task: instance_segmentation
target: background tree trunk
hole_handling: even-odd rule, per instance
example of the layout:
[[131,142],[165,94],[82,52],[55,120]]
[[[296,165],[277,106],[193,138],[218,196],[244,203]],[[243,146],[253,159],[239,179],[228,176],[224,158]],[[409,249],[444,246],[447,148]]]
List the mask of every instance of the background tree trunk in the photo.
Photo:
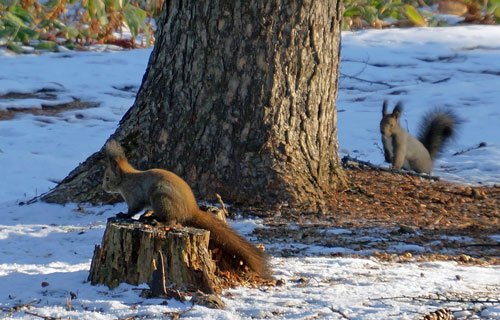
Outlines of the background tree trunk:
[[[211,199],[216,191],[224,200],[245,206],[288,205],[298,209],[316,210],[323,207],[331,192],[346,185],[338,154],[335,101],[337,89],[340,37],[340,1],[307,0],[301,1],[268,0],[260,1],[216,0],[212,1],[174,0],[166,1],[163,13],[158,22],[156,41],[143,82],[133,106],[125,115],[113,137],[122,143],[131,162],[140,169],[159,167],[175,172],[190,184],[198,198]],[[103,165],[101,150],[77,168],[43,199],[52,202],[98,202],[111,200],[100,188]]]

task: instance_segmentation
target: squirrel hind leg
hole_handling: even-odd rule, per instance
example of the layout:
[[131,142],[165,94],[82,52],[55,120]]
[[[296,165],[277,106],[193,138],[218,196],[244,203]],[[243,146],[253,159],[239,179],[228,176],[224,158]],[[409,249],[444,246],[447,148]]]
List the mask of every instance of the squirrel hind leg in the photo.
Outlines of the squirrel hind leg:
[[170,226],[174,226],[179,224],[183,224],[186,219],[188,218],[188,214],[184,205],[178,201],[169,193],[156,193],[151,196],[151,207],[157,220],[165,224]]

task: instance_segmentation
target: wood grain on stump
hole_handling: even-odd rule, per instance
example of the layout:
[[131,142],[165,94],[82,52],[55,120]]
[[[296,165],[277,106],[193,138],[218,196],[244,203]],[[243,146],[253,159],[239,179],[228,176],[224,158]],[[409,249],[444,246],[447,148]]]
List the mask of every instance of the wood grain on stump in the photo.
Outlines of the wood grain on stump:
[[135,221],[115,218],[109,218],[101,245],[96,246],[90,269],[89,279],[93,285],[98,284],[104,284],[111,288],[118,286],[122,282],[134,285],[148,282],[153,296],[166,295],[166,290],[171,288],[183,290],[200,290],[207,293],[220,292],[219,279],[215,276],[216,266],[208,249],[209,239],[209,231],[186,227],[173,229],[160,225],[154,226]]

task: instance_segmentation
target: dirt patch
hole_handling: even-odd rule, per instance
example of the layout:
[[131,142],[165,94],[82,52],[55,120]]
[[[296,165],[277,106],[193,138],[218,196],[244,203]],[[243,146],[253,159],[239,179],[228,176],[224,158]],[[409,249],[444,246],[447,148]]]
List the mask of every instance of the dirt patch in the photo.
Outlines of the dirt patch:
[[[266,228],[256,230],[256,235],[270,244],[289,244],[286,249],[278,253],[284,255],[301,255],[307,252],[309,246],[321,246],[320,252],[332,255],[372,255],[384,260],[406,261],[439,260],[454,260],[464,263],[480,264],[485,263],[500,264],[500,186],[468,186],[372,169],[347,169],[346,173],[351,183],[350,189],[335,196],[330,214],[262,214]],[[302,246],[292,244],[307,244]]]
[[3,99],[36,99],[51,100],[55,100],[57,97],[57,93],[56,95],[57,90],[48,88],[43,88],[41,89],[31,93],[19,92],[9,92],[0,96],[0,100]]
[[[99,103],[96,102],[84,101],[74,98],[73,97],[74,101],[64,103],[56,104],[42,104],[40,108],[8,108],[5,110],[0,110],[0,121],[4,120],[8,120],[13,118],[19,114],[27,114],[40,115],[53,116],[65,111],[79,109],[84,109],[98,107]],[[28,94],[20,93],[9,93],[0,97],[0,99],[23,99],[34,98]],[[55,100],[55,97],[50,99],[51,100]]]

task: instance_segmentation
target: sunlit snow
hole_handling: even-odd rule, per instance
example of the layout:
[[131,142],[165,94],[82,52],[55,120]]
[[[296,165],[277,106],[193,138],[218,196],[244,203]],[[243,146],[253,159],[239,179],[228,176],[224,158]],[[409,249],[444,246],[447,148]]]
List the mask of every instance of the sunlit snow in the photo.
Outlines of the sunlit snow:
[[[5,308],[35,301],[29,311],[44,316],[78,319],[114,319],[135,316],[149,318],[167,317],[170,312],[187,311],[181,318],[228,319],[253,318],[314,318],[341,319],[343,314],[352,319],[412,319],[440,307],[430,300],[417,302],[406,298],[433,294],[471,296],[500,296],[500,269],[496,267],[465,266],[450,262],[407,263],[403,264],[381,262],[373,259],[334,257],[336,253],[350,253],[349,249],[340,247],[330,248],[300,244],[267,244],[275,253],[292,245],[305,247],[305,257],[273,257],[272,264],[276,277],[285,281],[283,286],[257,288],[233,288],[223,293],[226,310],[214,310],[173,300],[145,299],[131,286],[122,284],[116,289],[90,285],[87,278],[94,245],[100,243],[107,218],[125,209],[123,204],[115,206],[63,206],[40,203],[25,206],[19,204],[54,187],[72,169],[101,147],[133,102],[148,61],[150,49],[114,52],[70,52],[35,55],[12,55],[0,51],[0,96],[10,93],[50,92],[53,96],[49,99],[43,95],[24,99],[0,98],[0,108],[41,108],[43,104],[55,104],[79,99],[99,103],[97,108],[68,111],[56,116],[21,115],[7,121],[0,121],[0,167],[2,171],[0,182],[0,308],[0,318],[32,319],[33,315],[21,311],[9,313]],[[405,101],[402,124],[414,133],[421,115],[434,106],[450,106],[464,119],[458,137],[435,164],[434,174],[448,180],[474,184],[499,184],[500,177],[500,26],[468,26],[447,28],[376,30],[343,33],[341,74],[337,104],[339,135],[341,153],[383,165],[379,128],[382,101],[387,97],[392,102]],[[481,308],[479,314],[486,319],[500,319],[500,305],[492,303],[472,304],[471,307]],[[260,221],[237,219],[231,225],[251,239],[252,229],[261,227]],[[343,229],[325,230],[325,235],[351,232]],[[486,141],[486,147],[454,155],[477,145]],[[499,236],[492,236],[490,240],[499,243]],[[77,295],[68,308],[70,295]],[[408,245],[401,244],[401,251],[409,250]]]

